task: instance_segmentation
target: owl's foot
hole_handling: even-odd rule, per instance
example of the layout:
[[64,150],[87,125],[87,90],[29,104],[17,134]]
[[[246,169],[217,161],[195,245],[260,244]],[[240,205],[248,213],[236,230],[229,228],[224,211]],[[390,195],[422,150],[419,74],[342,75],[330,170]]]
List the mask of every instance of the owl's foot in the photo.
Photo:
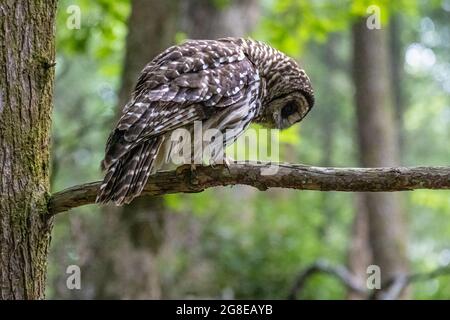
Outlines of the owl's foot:
[[187,163],[178,167],[177,167],[175,171],[177,175],[183,175],[183,176],[187,174],[189,175],[189,179],[191,184],[198,184],[197,174],[196,167],[195,163],[191,162],[193,163]]
[[199,183],[197,176],[196,165],[196,164],[192,161],[190,165],[190,182],[195,185]]
[[226,156],[223,161],[224,161],[224,165],[226,169],[227,169],[229,174],[231,174],[230,167],[231,164],[235,162],[235,161],[232,157]]
[[230,165],[236,161],[231,157],[227,156],[224,159],[224,164],[228,169]]
[[[226,156],[223,158],[222,159],[222,163],[225,168],[229,171],[229,166],[232,164],[230,163],[234,163],[234,159],[230,157]],[[214,169],[217,167],[215,166],[219,164],[219,162],[217,162],[213,159],[210,159],[209,163],[209,167],[210,166]]]
[[216,164],[218,164],[214,161],[216,160],[210,159],[209,162],[209,166],[214,169],[216,168]]

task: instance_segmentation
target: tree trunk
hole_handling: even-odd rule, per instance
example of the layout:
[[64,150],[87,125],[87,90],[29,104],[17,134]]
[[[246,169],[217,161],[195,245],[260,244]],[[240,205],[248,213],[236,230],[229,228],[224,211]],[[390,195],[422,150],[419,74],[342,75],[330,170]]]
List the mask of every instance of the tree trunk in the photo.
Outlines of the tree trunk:
[[[104,219],[108,224],[108,231],[113,229],[121,239],[118,246],[103,256],[103,263],[111,272],[107,278],[96,279],[97,294],[96,298],[147,299],[157,299],[162,297],[161,287],[157,265],[157,253],[163,240],[164,228],[164,200],[159,197],[143,197],[134,201],[130,204],[119,208],[112,205],[104,208],[105,214]],[[180,0],[161,1],[155,0],[132,0],[131,5],[131,12],[128,22],[128,35],[126,41],[126,50],[122,74],[122,81],[119,93],[119,103],[116,114],[120,116],[123,107],[129,99],[133,90],[140,71],[159,53],[174,43],[177,29],[177,23]],[[110,219],[109,215],[114,215],[118,218]],[[108,235],[113,236],[110,231]]]
[[404,116],[406,103],[405,102],[405,96],[403,88],[403,67],[404,63],[403,54],[403,50],[400,33],[401,35],[402,25],[401,16],[397,14],[392,17],[391,19],[389,31],[390,39],[390,53],[391,59],[390,72],[394,103],[395,123],[398,133],[398,138],[399,152],[400,156],[399,160],[402,160],[401,156],[405,150],[404,127]]
[[182,30],[187,34],[189,38],[196,39],[213,39],[232,36],[237,37],[241,37],[245,36],[255,27],[260,15],[259,1],[255,0],[234,0],[228,1],[221,7],[218,1],[206,0],[186,0],[182,2]]
[[136,83],[137,77],[146,64],[151,61],[154,57],[169,46],[174,44],[177,27],[177,22],[180,3],[180,0],[167,0],[163,1],[157,0],[133,0],[131,3],[131,14],[128,21],[128,35],[126,41],[126,50],[122,74],[122,83],[119,92],[119,102],[118,115],[123,107],[128,101]]
[[[354,206],[355,210],[354,214],[354,218],[351,231],[351,240],[348,247],[347,264],[349,270],[355,277],[356,281],[364,288],[367,277],[366,269],[371,263],[373,258],[372,255],[372,249],[370,245],[369,232],[369,223],[367,203],[363,193],[355,193],[354,202]],[[347,299],[352,300],[362,300],[368,297],[364,294],[350,290],[347,293]]]
[[[331,34],[325,47],[325,52],[323,60],[328,70],[328,77],[324,81],[323,91],[329,93],[323,97],[323,109],[328,111],[321,117],[320,125],[322,129],[321,132],[321,140],[322,158],[320,164],[322,166],[331,166],[333,155],[335,139],[335,135],[334,135],[337,119],[336,115],[338,107],[335,100],[337,95],[337,91],[333,81],[334,76],[338,71],[338,62],[335,54],[339,40],[337,34]],[[332,194],[327,192],[321,194],[321,210],[326,222],[319,230],[320,237],[327,237],[329,229],[328,227],[333,225],[334,220],[334,210],[332,205],[333,201]]]
[[0,4],[0,154],[0,290],[2,299],[43,299],[45,291],[47,256],[51,236],[52,220],[47,217],[47,200],[49,189],[49,144],[54,74],[53,62],[55,57],[54,37],[54,22],[56,10],[56,0],[38,1],[33,0],[13,1],[7,0]]
[[[385,30],[371,30],[367,28],[365,19],[361,19],[353,27],[354,47],[354,79],[356,91],[356,102],[358,137],[361,165],[366,166],[392,166],[397,164],[399,158],[397,133],[394,124],[392,108],[392,95],[388,70],[389,63],[388,54],[388,44]],[[393,193],[366,193],[362,195],[367,209],[369,228],[369,241],[373,255],[373,263],[381,268],[381,282],[407,271],[406,238],[400,195]]]
[[[127,47],[122,78],[122,84],[119,94],[119,111],[129,98],[139,73],[145,65],[155,56],[166,48],[174,43],[179,19],[182,29],[189,38],[214,38],[233,35],[242,35],[252,20],[244,19],[244,14],[251,14],[244,10],[251,3],[257,3],[253,0],[236,2],[224,8],[219,8],[209,1],[155,1],[133,0],[132,5],[132,10],[129,22],[129,31],[127,39]],[[127,288],[127,290],[112,290],[116,292],[123,292],[117,297],[124,298],[161,298],[164,294],[161,285],[157,268],[158,252],[164,242],[166,211],[163,198],[157,197],[147,198],[143,197],[124,207],[116,209],[108,208],[109,214],[119,213],[120,219],[115,222],[121,224],[115,228],[123,232],[123,238],[112,259],[114,274],[113,279],[107,279],[116,283],[114,287]],[[135,281],[123,275],[130,274],[125,270],[133,270],[133,277]]]

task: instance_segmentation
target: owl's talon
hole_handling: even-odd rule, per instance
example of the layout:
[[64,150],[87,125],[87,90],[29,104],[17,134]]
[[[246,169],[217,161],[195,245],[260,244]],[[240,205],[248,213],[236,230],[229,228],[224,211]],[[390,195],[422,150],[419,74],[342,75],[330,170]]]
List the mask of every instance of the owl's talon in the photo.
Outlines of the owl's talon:
[[216,162],[215,161],[211,159],[209,162],[209,166],[213,169],[216,169]]
[[190,183],[194,185],[197,185],[199,182],[197,178],[196,166],[194,162],[191,162],[190,167]]
[[230,157],[225,157],[224,160],[224,164],[228,169],[231,164],[231,163],[235,162],[233,161],[235,160]]
[[229,174],[231,174],[230,166],[233,162],[234,164],[234,159],[230,157],[226,156],[223,161],[223,163],[226,169],[227,169]]

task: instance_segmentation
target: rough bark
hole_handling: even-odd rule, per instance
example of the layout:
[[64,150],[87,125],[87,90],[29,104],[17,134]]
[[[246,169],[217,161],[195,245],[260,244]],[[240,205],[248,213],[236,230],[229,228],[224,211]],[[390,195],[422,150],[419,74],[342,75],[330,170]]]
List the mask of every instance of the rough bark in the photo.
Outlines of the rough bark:
[[0,2],[0,165],[0,299],[44,299],[47,260],[52,220],[47,214],[47,200],[49,192],[49,135],[51,120],[55,52],[54,43],[54,22],[57,2],[52,0],[40,1],[31,0],[15,1],[8,0]]
[[[255,163],[239,163],[228,166],[218,165],[213,168],[209,166],[198,166],[193,173],[188,165],[183,166],[174,171],[160,172],[151,176],[141,195],[161,195],[173,193],[191,193],[200,192],[211,187],[237,185],[249,185],[264,191],[270,188],[286,188],[302,190],[363,192],[377,192],[382,195],[390,195],[382,192],[393,191],[403,191],[419,189],[450,189],[450,167],[407,167],[385,168],[336,168],[314,167],[290,164],[278,164],[278,173],[270,175],[266,174],[273,164]],[[54,194],[49,200],[49,209],[51,215],[80,206],[94,203],[97,191],[102,182],[98,181],[73,187]],[[392,216],[397,212],[389,210],[385,213],[387,221],[392,223]]]
[[[392,107],[392,95],[389,78],[388,69],[389,64],[387,39],[385,30],[371,30],[367,28],[365,19],[361,19],[353,27],[354,49],[353,57],[354,63],[354,79],[356,91],[356,103],[360,159],[362,166],[395,166],[398,162],[398,141],[396,129],[394,125]],[[407,272],[406,243],[406,236],[401,201],[398,194],[374,193],[363,195],[368,212],[369,230],[369,237],[373,255],[373,263],[381,267],[382,280]]]

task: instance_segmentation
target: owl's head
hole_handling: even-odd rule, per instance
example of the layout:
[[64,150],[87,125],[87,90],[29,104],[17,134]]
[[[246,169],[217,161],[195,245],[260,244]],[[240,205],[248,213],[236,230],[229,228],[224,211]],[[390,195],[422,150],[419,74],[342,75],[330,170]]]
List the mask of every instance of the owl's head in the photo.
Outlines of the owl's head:
[[314,93],[311,82],[304,70],[299,66],[295,60],[286,55],[282,52],[260,41],[246,40],[241,40],[245,44],[246,52],[249,57],[257,68],[265,86],[263,95],[261,112],[256,121],[267,127],[283,129],[288,127],[302,120],[314,105]]
[[304,71],[298,65],[294,60],[285,56],[281,63],[276,64],[269,74],[267,78],[266,95],[263,101],[261,124],[271,128],[285,129],[302,120],[312,108],[314,104],[314,94],[310,80]]
[[255,121],[266,127],[284,129],[302,120],[314,105],[314,92],[309,78],[303,69],[299,67],[296,61],[280,51],[261,41],[256,41],[251,39],[235,38],[226,38],[221,41],[233,42],[241,47],[257,69],[264,85],[261,110]]

